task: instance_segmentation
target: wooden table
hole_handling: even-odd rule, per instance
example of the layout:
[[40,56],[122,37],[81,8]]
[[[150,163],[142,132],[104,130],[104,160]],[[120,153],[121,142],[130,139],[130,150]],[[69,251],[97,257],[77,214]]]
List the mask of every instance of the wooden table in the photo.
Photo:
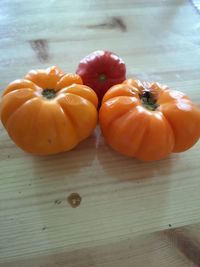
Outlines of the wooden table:
[[[160,162],[144,163],[123,157],[106,147],[98,127],[93,135],[71,152],[49,157],[34,157],[19,150],[8,137],[6,132],[1,125],[0,130],[0,267],[27,267],[68,266],[81,267],[161,266],[200,266],[200,199],[200,143],[185,153],[173,155],[169,158]],[[117,53],[125,60],[129,77],[137,77],[143,80],[157,81],[165,83],[188,94],[195,103],[200,106],[200,16],[190,1],[182,0],[155,1],[151,0],[95,0],[74,1],[60,0],[33,1],[11,0],[0,0],[0,7],[0,82],[1,90],[12,80],[23,77],[29,69],[42,68],[52,65],[57,65],[66,72],[74,72],[80,59],[92,51],[99,49],[107,49]],[[80,206],[73,209],[67,200],[71,193],[78,193],[82,199]]]

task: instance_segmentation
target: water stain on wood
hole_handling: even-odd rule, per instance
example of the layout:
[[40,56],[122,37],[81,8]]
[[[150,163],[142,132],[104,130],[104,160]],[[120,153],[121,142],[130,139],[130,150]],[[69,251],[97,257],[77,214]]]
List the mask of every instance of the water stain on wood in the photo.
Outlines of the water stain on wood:
[[108,21],[98,24],[92,25],[88,25],[87,28],[92,29],[118,29],[123,32],[126,32],[127,31],[127,27],[123,19],[119,17],[114,17],[110,18]]
[[78,193],[73,193],[69,195],[67,199],[68,203],[70,204],[72,208],[75,208],[79,206],[81,202],[82,198],[81,197]]
[[35,51],[36,55],[40,62],[47,62],[49,59],[48,44],[47,40],[43,39],[39,39],[37,40],[33,40],[29,41],[32,49]]

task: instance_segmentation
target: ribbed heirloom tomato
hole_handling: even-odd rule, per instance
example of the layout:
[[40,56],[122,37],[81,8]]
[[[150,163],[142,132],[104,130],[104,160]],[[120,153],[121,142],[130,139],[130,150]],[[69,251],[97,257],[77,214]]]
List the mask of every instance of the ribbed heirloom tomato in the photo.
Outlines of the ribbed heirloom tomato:
[[108,144],[113,148],[122,154],[140,159],[145,161],[158,160],[163,158],[173,152],[181,152],[186,150],[193,146],[198,140],[200,136],[200,112],[198,109],[186,95],[181,92],[172,90],[166,86],[161,85],[158,83],[143,83],[137,80],[129,79],[123,83],[112,87],[104,96],[99,116],[100,124],[103,134]]
[[90,88],[82,84],[81,78],[75,74],[65,74],[55,66],[43,70],[34,70],[29,72],[24,79],[14,81],[4,90],[0,105],[0,117],[2,122],[8,133],[13,140],[19,147],[28,152],[40,155],[54,154],[60,152],[69,150],[76,146],[79,142],[89,136],[95,127],[97,120],[97,112],[98,100],[94,91]]

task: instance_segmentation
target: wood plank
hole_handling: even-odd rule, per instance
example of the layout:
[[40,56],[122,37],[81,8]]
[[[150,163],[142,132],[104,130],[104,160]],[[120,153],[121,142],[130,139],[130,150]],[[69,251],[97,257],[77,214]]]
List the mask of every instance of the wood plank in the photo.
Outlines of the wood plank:
[[[0,130],[0,260],[1,266],[27,266],[31,258],[30,266],[56,266],[54,261],[60,259],[61,266],[70,261],[73,266],[114,266],[122,266],[124,260],[127,267],[132,264],[144,266],[171,266],[190,266],[186,256],[179,258],[170,246],[169,236],[165,241],[150,233],[157,231],[179,227],[200,222],[200,197],[199,193],[200,183],[199,177],[200,143],[183,154],[175,154],[160,162],[144,163],[121,156],[110,149],[105,144],[98,127],[93,134],[73,151],[50,157],[34,157],[23,152],[14,145],[1,125]],[[42,68],[52,65],[57,65],[65,71],[73,72],[82,57],[97,49],[109,49],[117,53],[125,59],[129,76],[135,76],[145,80],[156,80],[167,84],[188,94],[195,103],[200,106],[199,46],[200,42],[200,17],[190,2],[185,0],[167,1],[140,0],[128,1],[80,1],[73,2],[61,0],[57,1],[52,0],[44,1],[0,0],[0,50],[1,91],[11,80],[23,77],[29,69]],[[82,199],[80,206],[74,210],[67,201],[68,196],[74,192],[79,193]],[[149,248],[151,243],[155,244],[154,252]],[[143,246],[145,251],[137,253],[133,250],[140,251]],[[155,262],[152,253],[160,260]],[[133,251],[127,249],[131,242]],[[95,255],[87,258],[88,254]]]
[[172,230],[164,231],[164,233],[168,238],[170,242],[176,248],[184,255],[187,259],[195,264],[195,266],[200,266],[200,225],[198,224],[199,225],[194,225],[181,228],[174,229]]
[[[118,267],[123,266],[129,267],[133,266],[154,267],[160,266],[165,267],[171,266],[176,267],[194,267],[200,265],[199,254],[199,248],[194,241],[192,236],[189,234],[188,229],[184,227],[177,229],[145,235],[143,235],[133,238],[124,239],[118,241],[105,243],[105,244],[71,251],[66,253],[61,253],[49,255],[44,255],[40,257],[36,257],[13,262],[8,262],[0,265],[2,267],[36,267],[41,266],[45,267],[58,266],[62,267],[67,266],[71,267],[78,266],[84,267],[97,266],[109,267],[114,266]],[[200,229],[198,224],[187,228]]]
[[[89,139],[78,148],[71,152],[52,157],[37,158],[27,155],[20,151],[8,140],[6,148],[2,147],[3,155],[1,159],[0,175],[1,179],[1,191],[0,198],[1,216],[0,220],[1,230],[1,252],[3,256],[2,260],[15,256],[21,257],[25,254],[41,254],[46,251],[53,251],[61,247],[68,249],[75,246],[82,247],[88,242],[100,241],[111,237],[134,235],[168,228],[170,224],[175,227],[200,221],[199,207],[200,203],[198,169],[199,162],[198,153],[198,146],[180,156],[175,155],[166,160],[148,164],[134,161],[117,155],[102,143],[96,151],[95,146],[95,137]],[[78,192],[82,198],[81,206],[74,210],[68,204],[66,199],[71,192]],[[61,204],[54,203],[57,199],[61,200]]]

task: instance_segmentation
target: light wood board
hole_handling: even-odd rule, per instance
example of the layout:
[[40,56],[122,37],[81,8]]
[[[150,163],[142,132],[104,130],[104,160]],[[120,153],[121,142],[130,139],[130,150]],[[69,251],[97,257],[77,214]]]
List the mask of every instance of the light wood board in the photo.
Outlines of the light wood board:
[[[86,140],[71,152],[49,157],[36,157],[27,154],[18,149],[9,138],[5,130],[0,125],[0,266],[30,266],[34,267],[45,266],[194,266],[191,261],[173,248],[164,232],[157,233],[158,231],[200,223],[200,142],[187,152],[174,155],[160,162],[144,163],[121,156],[110,149],[105,144],[98,127],[90,138]],[[0,0],[0,88],[2,89],[12,80],[23,77],[28,70],[56,65],[66,72],[74,72],[80,59],[92,51],[99,49],[108,49],[120,55],[126,61],[128,77],[137,77],[143,80],[156,81],[166,83],[173,88],[187,93],[194,102],[200,106],[200,16],[190,2],[185,0],[171,0],[163,1],[141,0],[74,1],[54,0],[44,1]],[[82,198],[80,206],[73,209],[67,201],[68,196],[74,192],[78,193]]]

